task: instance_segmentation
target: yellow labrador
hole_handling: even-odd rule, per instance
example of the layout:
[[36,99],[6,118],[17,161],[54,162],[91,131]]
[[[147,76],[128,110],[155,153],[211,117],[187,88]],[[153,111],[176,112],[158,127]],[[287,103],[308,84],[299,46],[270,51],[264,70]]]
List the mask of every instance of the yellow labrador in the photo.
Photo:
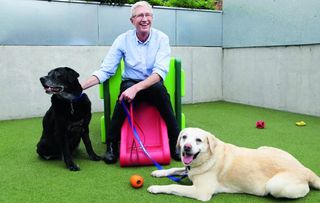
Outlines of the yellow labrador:
[[246,193],[260,196],[264,196],[270,194],[275,197],[294,198],[304,197],[309,191],[309,186],[320,190],[320,178],[313,172],[304,166],[290,154],[277,148],[269,147],[261,147],[257,149],[252,149],[240,147],[230,144],[225,143],[218,139],[208,132],[197,128],[186,128],[180,132],[177,144],[181,149],[181,159],[185,167],[181,168],[173,168],[166,170],[157,170],[152,172],[151,175],[157,177],[162,177],[170,175],[179,175],[188,170],[188,177],[193,182],[192,186],[174,184],[161,186],[155,185],[149,187],[148,191],[152,193],[163,193],[179,195],[204,201],[210,200],[213,194],[222,193]]

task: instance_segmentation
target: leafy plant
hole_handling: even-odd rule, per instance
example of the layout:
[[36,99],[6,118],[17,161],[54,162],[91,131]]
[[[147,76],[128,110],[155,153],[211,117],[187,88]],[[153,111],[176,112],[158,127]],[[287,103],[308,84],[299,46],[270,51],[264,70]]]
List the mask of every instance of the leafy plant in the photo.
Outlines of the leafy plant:
[[91,1],[100,2],[102,4],[117,5],[123,5],[129,1],[127,0],[88,0],[86,1]]
[[165,5],[169,7],[178,7],[185,8],[202,9],[209,9],[214,10],[214,7],[216,0],[169,0],[167,1],[166,1]]
[[[150,5],[155,6],[164,6],[164,1],[162,0],[146,0]],[[133,4],[141,0],[128,0],[127,3],[129,4]]]
[[151,0],[147,1],[152,5],[155,6],[164,6],[164,1],[162,0]]
[[[217,0],[145,0],[148,2],[153,6],[158,6],[177,7],[183,8],[202,9],[207,9],[214,10],[215,8],[215,4]],[[140,0],[86,0],[88,1],[92,1],[99,2],[103,4],[116,5],[133,4],[139,1]]]

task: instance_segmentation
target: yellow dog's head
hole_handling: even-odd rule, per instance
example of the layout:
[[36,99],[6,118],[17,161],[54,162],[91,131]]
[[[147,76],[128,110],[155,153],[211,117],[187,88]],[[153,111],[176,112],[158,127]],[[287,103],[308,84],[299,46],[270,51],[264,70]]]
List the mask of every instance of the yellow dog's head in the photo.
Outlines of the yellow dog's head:
[[208,160],[213,153],[216,145],[216,138],[210,133],[204,130],[197,128],[185,128],[180,132],[177,143],[177,147],[179,147],[181,152],[181,157],[182,163],[186,166],[196,166],[200,165],[207,160]]

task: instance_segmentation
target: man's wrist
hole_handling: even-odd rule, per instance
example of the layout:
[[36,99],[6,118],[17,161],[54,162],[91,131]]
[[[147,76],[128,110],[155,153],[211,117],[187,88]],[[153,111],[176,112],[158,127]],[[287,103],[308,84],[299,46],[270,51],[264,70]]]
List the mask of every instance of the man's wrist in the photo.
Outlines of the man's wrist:
[[142,90],[141,84],[139,83],[136,84],[131,87],[135,88],[136,92],[138,92]]

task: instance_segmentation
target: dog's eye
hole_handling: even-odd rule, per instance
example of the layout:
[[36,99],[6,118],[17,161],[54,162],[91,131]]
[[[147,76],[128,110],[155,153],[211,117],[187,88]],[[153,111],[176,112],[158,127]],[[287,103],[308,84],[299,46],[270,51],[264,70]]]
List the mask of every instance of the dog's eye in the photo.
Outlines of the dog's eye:
[[196,141],[197,142],[199,143],[203,141],[199,138],[197,138]]
[[186,135],[183,135],[182,138],[183,139],[185,140],[187,137]]
[[61,72],[55,71],[51,73],[53,74],[51,75],[54,75],[54,77],[59,78],[60,78],[64,75],[60,73]]

